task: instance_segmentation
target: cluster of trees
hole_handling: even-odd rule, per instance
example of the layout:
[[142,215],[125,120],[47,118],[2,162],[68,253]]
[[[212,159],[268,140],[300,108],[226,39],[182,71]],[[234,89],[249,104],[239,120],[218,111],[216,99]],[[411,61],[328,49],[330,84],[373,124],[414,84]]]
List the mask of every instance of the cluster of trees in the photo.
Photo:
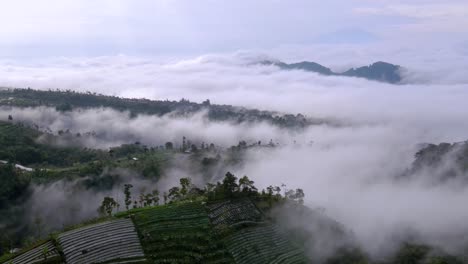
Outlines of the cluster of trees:
[[0,163],[0,255],[1,255],[11,249],[13,245],[20,242],[24,231],[22,226],[17,223],[21,223],[24,216],[20,206],[28,196],[29,192],[29,187],[31,179],[27,174],[15,168],[14,164],[8,163],[6,164]]
[[61,166],[69,166],[76,162],[86,162],[98,159],[105,154],[103,151],[79,148],[81,147],[62,147],[39,143],[36,139],[40,137],[44,139],[48,138],[48,135],[38,131],[38,130],[19,124],[13,124],[9,122],[0,122],[0,144],[2,147],[0,150],[0,160],[6,160],[25,165],[46,163],[50,165]]
[[[216,184],[210,183],[206,184],[202,189],[193,184],[190,178],[181,178],[179,181],[180,185],[171,188],[162,194],[164,204],[190,200],[200,200],[212,201],[248,197],[255,200],[266,201],[271,206],[276,203],[287,200],[303,204],[305,194],[302,189],[287,189],[285,185],[280,186],[269,186],[265,189],[259,191],[252,180],[245,176],[238,178],[228,171],[222,181],[218,181]],[[124,184],[123,192],[125,197],[124,201],[126,210],[149,206],[159,205],[160,197],[159,191],[155,189],[150,192],[146,193],[142,190],[136,200],[132,198],[132,191],[133,185],[129,184]],[[113,211],[120,208],[119,204],[113,197],[105,197],[98,210],[103,215],[111,216]]]
[[30,177],[22,173],[17,169],[16,169],[14,165],[10,163],[4,164],[0,163],[0,210],[6,207],[15,200],[23,196],[26,192],[31,180]]

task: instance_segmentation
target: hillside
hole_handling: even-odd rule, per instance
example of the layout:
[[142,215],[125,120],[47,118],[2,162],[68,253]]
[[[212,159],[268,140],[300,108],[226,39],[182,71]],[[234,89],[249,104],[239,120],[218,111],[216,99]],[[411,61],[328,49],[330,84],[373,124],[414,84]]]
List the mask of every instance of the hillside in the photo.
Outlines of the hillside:
[[[297,128],[303,126],[295,122],[303,118],[305,126],[312,124],[307,117],[291,115],[291,119],[269,112],[225,106],[214,106],[208,103],[198,104],[183,100],[179,102],[130,99],[62,91],[0,90],[1,106],[5,109],[0,128],[0,216],[0,233],[0,263],[303,263],[344,264],[464,264],[466,256],[451,256],[442,250],[405,236],[392,254],[375,259],[367,255],[350,230],[344,225],[326,215],[324,211],[303,206],[305,194],[302,189],[291,189],[285,186],[265,186],[259,190],[247,176],[239,178],[226,171],[241,172],[242,164],[253,158],[247,154],[258,151],[267,154],[282,148],[272,140],[266,144],[259,141],[241,141],[232,146],[219,146],[184,136],[160,145],[146,145],[129,136],[126,142],[107,148],[85,147],[80,143],[82,139],[97,137],[92,132],[79,134],[65,129],[58,131],[41,129],[32,122],[21,122],[20,115],[9,118],[8,109],[43,106],[54,107],[59,115],[69,115],[84,108],[107,107],[137,114],[170,115],[188,115],[198,110],[219,109],[227,115],[219,119],[209,119],[218,122],[255,122],[262,120],[280,127]],[[468,149],[466,141],[452,144],[426,145],[416,155],[412,168],[408,169],[410,177],[430,170],[438,183],[453,179],[466,179]],[[161,111],[159,106],[169,104],[170,112]],[[244,112],[246,120],[236,119]],[[181,185],[173,186],[178,179]],[[25,170],[20,164],[33,170]]]
[[[259,193],[247,177],[238,178],[228,172],[223,181],[216,184],[207,184],[203,190],[191,184],[190,179],[180,179],[180,186],[172,187],[168,194],[164,194],[164,203],[160,205],[158,195],[144,195],[144,203],[134,203],[133,209],[119,211],[119,205],[110,197],[106,197],[101,205],[102,217],[55,233],[17,252],[0,257],[0,264],[23,264],[70,263],[74,264],[105,263],[237,263],[243,264],[259,263],[271,263],[382,264],[400,263],[457,264],[464,263],[459,259],[423,245],[405,243],[395,255],[379,261],[372,261],[355,245],[347,243],[352,241],[352,235],[339,224],[318,211],[308,209],[302,204],[304,195],[301,189],[285,191],[284,196],[280,194],[281,190],[271,186]],[[322,254],[308,247],[312,244],[318,243],[323,234],[334,238],[334,245],[327,245],[332,248],[332,255],[320,259],[314,254]],[[292,218],[310,221],[309,224],[320,226],[320,231],[311,231],[281,220],[278,214],[278,210]],[[131,194],[127,189],[125,205],[127,209],[132,203]]]
[[226,121],[238,123],[245,122],[267,122],[280,127],[297,128],[303,128],[310,125],[326,123],[328,121],[318,118],[309,118],[299,114],[294,115],[233,106],[212,104],[207,100],[202,103],[197,103],[182,99],[178,101],[161,100],[133,99],[97,94],[55,90],[44,91],[29,89],[0,89],[0,106],[34,107],[43,106],[55,107],[59,111],[67,112],[71,111],[75,108],[93,108],[106,107],[121,111],[129,111],[132,116],[142,114],[163,116],[163,115],[186,116],[201,111],[207,111],[207,117],[213,121]]
[[250,200],[228,200],[218,204],[207,206],[200,202],[190,202],[137,209],[118,214],[111,218],[106,218],[98,223],[84,226],[51,236],[51,238],[38,246],[15,255],[12,259],[2,263],[142,263],[284,263],[284,259],[291,263],[307,263],[303,250],[286,236],[281,230],[263,217]]
[[305,61],[297,63],[292,63],[290,64],[279,61],[272,61],[267,60],[259,62],[260,64],[267,65],[274,65],[282,69],[287,70],[302,70],[311,72],[315,72],[323,75],[332,76],[330,75],[338,76],[342,76],[364,78],[370,80],[384,82],[393,84],[397,84],[401,82],[402,78],[400,71],[401,67],[400,66],[384,62],[376,62],[370,65],[356,68],[352,68],[346,71],[342,72],[333,72],[331,69],[314,62]]

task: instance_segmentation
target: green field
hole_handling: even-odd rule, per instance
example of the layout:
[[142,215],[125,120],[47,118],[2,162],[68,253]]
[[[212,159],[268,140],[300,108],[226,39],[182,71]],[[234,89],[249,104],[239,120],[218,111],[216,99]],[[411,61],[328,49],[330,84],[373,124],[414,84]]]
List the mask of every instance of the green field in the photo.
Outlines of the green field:
[[223,245],[216,236],[212,229],[208,216],[203,205],[198,202],[175,205],[170,205],[151,208],[135,212],[132,217],[139,232],[141,242],[146,255],[153,263],[234,263],[232,258]]

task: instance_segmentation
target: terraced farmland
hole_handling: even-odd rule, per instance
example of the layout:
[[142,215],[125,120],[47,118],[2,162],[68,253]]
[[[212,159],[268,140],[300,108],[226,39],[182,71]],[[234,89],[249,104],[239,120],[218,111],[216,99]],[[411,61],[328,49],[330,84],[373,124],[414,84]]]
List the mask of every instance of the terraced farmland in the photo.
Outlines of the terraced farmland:
[[294,244],[288,239],[286,234],[274,225],[264,220],[262,214],[256,207],[250,199],[242,199],[240,200],[230,200],[207,205],[210,219],[216,230],[224,237],[223,241],[236,263],[241,264],[270,263],[307,263],[308,261],[300,247]]
[[52,242],[50,241],[43,244],[17,256],[11,260],[3,263],[5,264],[41,264],[62,263],[61,257],[58,251]]
[[247,199],[243,199],[241,200],[231,200],[220,202],[213,204],[207,205],[207,209],[209,210],[209,217],[213,225],[217,228],[222,228],[227,227],[238,224],[247,223],[257,222],[261,221],[262,215],[251,201]]
[[236,263],[241,264],[270,263],[308,263],[303,251],[297,246],[287,239],[287,236],[275,226],[271,224],[267,224],[265,225],[261,225],[243,228],[227,236],[224,240],[230,253],[233,255]]
[[119,219],[98,224],[70,231],[59,235],[58,240],[65,256],[66,263],[71,264],[111,263],[140,263],[146,260],[136,231],[131,219]]
[[[113,220],[79,228],[59,234],[52,244],[51,241],[15,257],[11,263],[25,264],[30,263],[39,264],[66,263],[70,264],[115,263],[231,263],[243,264],[269,263],[309,263],[300,247],[289,240],[287,235],[268,220],[264,219],[263,215],[249,199],[240,200],[232,200],[205,205],[200,202],[188,202],[152,207],[140,208],[117,214]],[[55,248],[54,243],[60,246]],[[5,264],[11,264],[8,260]]]
[[209,219],[204,207],[199,203],[186,203],[186,204],[162,206],[143,210],[135,213],[134,220],[140,234],[142,244],[146,255],[152,263],[234,263],[232,258],[225,248],[219,241],[212,230]]

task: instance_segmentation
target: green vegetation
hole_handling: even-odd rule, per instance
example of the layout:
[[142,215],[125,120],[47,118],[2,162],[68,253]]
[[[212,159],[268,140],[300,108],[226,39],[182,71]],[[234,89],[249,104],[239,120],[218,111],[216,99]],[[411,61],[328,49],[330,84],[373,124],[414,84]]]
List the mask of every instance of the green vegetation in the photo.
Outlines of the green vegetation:
[[[85,149],[78,147],[58,147],[48,144],[46,140],[54,138],[49,134],[41,132],[33,128],[27,127],[23,125],[0,121],[0,144],[2,147],[0,150],[0,160],[6,160],[25,165],[58,166],[71,166],[77,162],[86,162],[101,159],[104,153],[98,150]],[[40,136],[44,143],[38,141]]]
[[[104,259],[113,255],[119,259],[166,263],[314,263],[316,259],[308,254],[308,242],[316,234],[306,233],[300,226],[297,230],[285,229],[272,212],[282,205],[309,212],[303,204],[305,195],[302,189],[290,189],[285,186],[269,186],[262,190],[257,189],[254,182],[246,176],[238,177],[229,172],[220,178],[229,169],[242,163],[249,148],[273,148],[276,144],[248,144],[244,141],[227,149],[221,149],[212,144],[194,143],[184,137],[181,143],[168,142],[162,147],[146,146],[138,142],[132,142],[105,150],[83,148],[79,143],[79,136],[65,130],[56,135],[17,123],[11,114],[6,122],[0,121],[0,160],[6,161],[0,163],[0,215],[5,217],[0,218],[0,263],[30,254],[36,258],[45,257],[37,263],[60,263],[67,249],[75,258],[94,251],[83,245],[93,245],[97,248],[87,259]],[[199,104],[187,101],[154,101],[139,99],[124,99],[115,97],[68,91],[37,91],[29,90],[0,90],[0,105],[32,107],[46,105],[63,112],[90,107],[110,107],[122,111],[130,111],[133,116],[140,114],[173,115],[185,115],[206,109],[211,120],[237,122],[267,121],[281,127],[301,128],[317,122],[300,115],[277,115],[276,113],[217,105],[212,105],[209,101]],[[122,193],[118,198],[106,195],[99,209],[101,217],[65,229],[49,238],[44,237],[44,227],[48,220],[29,215],[28,208],[24,206],[35,186],[39,184],[53,183],[58,180],[74,182],[77,190],[108,191],[121,185]],[[322,261],[326,264],[466,264],[464,259],[449,255],[425,245],[404,243],[396,253],[376,263],[354,245],[341,247],[331,256]],[[444,144],[439,145],[429,145],[416,154],[413,170],[439,165],[450,155],[455,155],[456,170],[443,172],[443,180],[468,171],[468,143]],[[192,174],[201,175],[204,180],[220,179],[198,187],[188,178],[180,179],[179,185],[165,190],[157,190],[152,186],[135,188],[125,176],[136,174],[149,182],[156,182],[172,164],[183,160]],[[329,218],[319,227],[322,234],[328,227],[335,241],[345,240],[346,229]],[[69,235],[90,232],[79,236],[81,253],[75,250],[74,238],[64,239]],[[144,255],[133,258],[125,255],[140,246]],[[102,249],[109,250],[109,255],[93,255]],[[14,247],[24,247],[19,253],[8,253]],[[123,246],[118,239],[132,243],[132,248]],[[18,164],[31,167],[33,171],[14,166]],[[121,226],[127,228],[125,234],[118,231]],[[112,243],[106,244],[113,236],[117,237]],[[42,238],[40,243],[29,243]],[[30,224],[22,219],[34,220]],[[53,246],[42,247],[46,242]],[[67,143],[64,147],[56,142]]]
[[[110,197],[106,197],[103,204],[106,217],[93,220],[83,225],[67,228],[64,233],[52,235],[48,242],[51,246],[46,248],[42,247],[43,241],[14,255],[6,254],[0,259],[6,261],[16,258],[24,258],[31,255],[42,256],[40,252],[47,256],[42,263],[54,263],[61,260],[64,255],[66,260],[101,261],[119,260],[155,263],[314,263],[314,256],[306,255],[307,245],[300,239],[296,239],[287,231],[277,224],[272,215],[266,216],[264,211],[258,209],[257,204],[263,204],[268,211],[283,204],[294,208],[304,208],[302,204],[304,193],[300,188],[294,191],[284,191],[285,195],[281,195],[281,188],[271,186],[264,190],[258,191],[253,182],[246,176],[239,179],[234,175],[228,172],[222,181],[215,184],[208,184],[202,189],[195,186],[188,177],[180,179],[180,185],[172,188],[169,196],[164,205],[158,205],[159,201],[155,200],[153,194],[148,202],[137,203],[136,208],[111,215],[116,202]],[[456,264],[464,263],[461,259],[440,253],[425,245],[404,244],[398,252],[386,261],[373,262],[357,248],[342,248],[323,262],[327,264]],[[132,200],[132,186],[126,183],[123,190],[128,206]]]
[[295,245],[288,240],[286,234],[282,234],[282,231],[277,228],[274,225],[268,224],[266,225],[259,225],[251,227],[242,228],[225,238],[226,243],[229,250],[233,255],[237,263],[253,264],[258,263],[308,263],[303,250],[299,246]]
[[6,254],[0,257],[0,263],[16,263],[23,264],[21,263],[54,264],[58,264],[63,263],[63,259],[58,248],[55,245],[55,240],[51,239],[44,240],[38,241],[24,248],[20,251],[16,253],[12,254]]
[[154,263],[233,263],[231,257],[216,237],[210,226],[210,222],[206,212],[201,202],[186,202],[155,207],[132,211],[128,212],[132,217],[140,234],[140,238],[146,255]]
[[254,109],[249,109],[227,105],[221,105],[211,104],[209,100],[199,104],[183,99],[179,101],[157,101],[145,99],[129,99],[92,93],[82,93],[68,90],[64,91],[57,90],[53,91],[44,91],[28,89],[11,89],[9,90],[0,90],[0,105],[16,106],[21,107],[30,107],[45,106],[54,107],[59,111],[70,111],[76,108],[85,108],[108,107],[121,111],[129,111],[133,117],[139,114],[157,115],[161,116],[169,113],[180,116],[186,116],[202,110],[206,110],[209,119],[215,121],[246,122],[267,122],[281,127],[302,128],[314,124],[320,124],[326,122],[326,120],[306,118],[302,114],[292,115]]

